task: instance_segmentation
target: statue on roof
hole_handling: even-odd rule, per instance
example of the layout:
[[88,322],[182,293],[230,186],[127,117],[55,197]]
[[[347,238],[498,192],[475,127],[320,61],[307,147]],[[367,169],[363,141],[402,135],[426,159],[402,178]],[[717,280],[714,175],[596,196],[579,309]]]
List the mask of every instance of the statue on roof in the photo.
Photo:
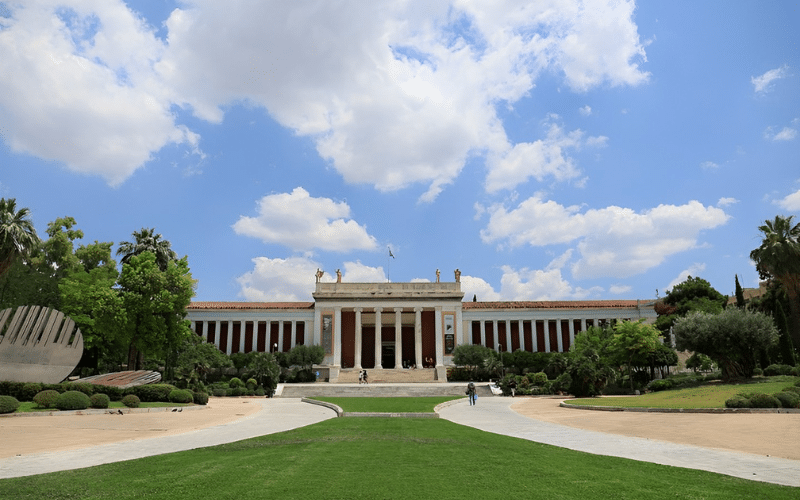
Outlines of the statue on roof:
[[440,270],[438,269],[436,269],[436,283],[439,283],[440,281]]
[[341,283],[342,277],[342,275],[340,269],[337,269],[336,273],[337,277],[337,283]]
[[320,282],[323,275],[324,275],[324,271],[323,271],[318,268],[315,274],[317,284],[318,283]]
[[455,280],[456,282],[460,282],[461,272],[459,269],[456,269],[454,273],[455,273]]

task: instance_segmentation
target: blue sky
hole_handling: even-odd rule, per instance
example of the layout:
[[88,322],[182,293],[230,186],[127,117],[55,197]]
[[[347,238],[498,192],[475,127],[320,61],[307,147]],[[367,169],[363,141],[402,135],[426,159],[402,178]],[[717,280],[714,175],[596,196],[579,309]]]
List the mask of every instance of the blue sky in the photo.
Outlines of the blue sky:
[[757,286],[758,276],[747,255],[760,243],[758,224],[777,215],[800,214],[800,16],[797,2],[495,2],[366,2],[114,1],[33,1],[0,3],[0,195],[29,208],[40,235],[56,217],[73,216],[89,241],[130,241],[132,231],[151,226],[188,259],[197,287],[196,300],[310,300],[317,267],[332,281],[340,268],[345,281],[434,281],[436,268],[448,282],[459,267],[466,300],[653,299],[690,275],[703,277],[724,294],[732,293],[736,273],[745,287]]

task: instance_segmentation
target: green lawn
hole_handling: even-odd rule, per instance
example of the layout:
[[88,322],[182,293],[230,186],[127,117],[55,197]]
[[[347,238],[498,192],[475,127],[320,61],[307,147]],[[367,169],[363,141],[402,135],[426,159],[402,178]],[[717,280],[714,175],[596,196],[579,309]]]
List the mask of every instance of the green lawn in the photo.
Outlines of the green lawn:
[[754,379],[745,383],[731,384],[714,383],[692,388],[654,392],[635,397],[614,397],[592,398],[569,400],[569,404],[588,406],[639,407],[660,408],[724,408],[726,400],[738,393],[761,393],[772,394],[780,391],[785,387],[792,386],[800,377],[781,376],[758,379]]
[[442,396],[438,397],[405,397],[401,398],[395,397],[312,397],[311,399],[327,402],[337,405],[345,412],[369,412],[392,413],[433,413],[435,406],[444,402],[463,398],[460,396]]
[[[34,412],[46,412],[57,411],[57,408],[40,408],[33,402],[21,402],[15,413]],[[188,406],[192,403],[187,404],[166,402],[141,402],[139,408],[173,407]],[[112,401],[109,405],[109,409],[118,409],[116,408],[126,409],[127,407],[119,401]]]
[[439,419],[355,419],[337,418],[292,431],[218,446],[39,476],[0,480],[0,497],[18,500],[105,499],[123,500],[136,498],[161,499],[203,498],[240,500],[269,498],[292,499],[374,499],[436,498],[523,499],[749,499],[753,498],[796,499],[800,489],[750,481],[705,472],[582,453],[472,429]]

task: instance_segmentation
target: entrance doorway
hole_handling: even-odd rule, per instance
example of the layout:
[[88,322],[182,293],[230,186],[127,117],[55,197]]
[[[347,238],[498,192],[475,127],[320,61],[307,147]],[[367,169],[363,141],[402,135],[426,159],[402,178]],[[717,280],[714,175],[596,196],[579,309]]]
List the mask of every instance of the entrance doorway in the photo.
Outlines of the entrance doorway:
[[383,342],[381,352],[381,364],[384,369],[390,369],[395,368],[395,347],[394,342]]

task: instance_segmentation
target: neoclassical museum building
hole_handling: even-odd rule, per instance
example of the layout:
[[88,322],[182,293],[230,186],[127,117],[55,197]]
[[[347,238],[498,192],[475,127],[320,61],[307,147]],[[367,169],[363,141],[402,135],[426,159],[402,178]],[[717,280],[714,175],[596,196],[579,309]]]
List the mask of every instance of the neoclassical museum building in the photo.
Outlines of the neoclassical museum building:
[[438,282],[424,282],[348,283],[338,278],[336,282],[321,282],[318,275],[312,302],[191,302],[187,315],[193,331],[228,354],[255,351],[284,352],[300,344],[323,345],[326,355],[322,366],[332,383],[336,381],[341,369],[384,369],[435,368],[436,380],[445,380],[445,367],[451,364],[454,347],[463,344],[478,344],[500,351],[567,352],[577,333],[590,327],[621,320],[638,320],[655,321],[654,301],[626,300],[464,302],[459,273],[456,269],[454,282]]

